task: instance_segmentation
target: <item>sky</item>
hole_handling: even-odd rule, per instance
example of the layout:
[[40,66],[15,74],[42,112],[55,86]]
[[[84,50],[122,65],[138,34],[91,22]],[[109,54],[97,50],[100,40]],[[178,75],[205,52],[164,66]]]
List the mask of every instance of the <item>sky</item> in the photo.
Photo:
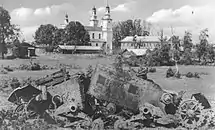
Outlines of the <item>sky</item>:
[[193,40],[198,43],[198,36],[201,30],[205,28],[209,28],[209,41],[215,42],[215,0],[107,0],[87,0],[0,0],[0,4],[6,9],[10,12],[11,18],[11,23],[19,25],[22,31],[22,36],[25,40],[29,41],[33,41],[33,36],[37,28],[42,24],[52,24],[59,27],[64,21],[65,14],[68,13],[70,21],[80,21],[84,25],[89,25],[90,12],[93,6],[97,7],[98,18],[100,21],[104,14],[104,10],[107,3],[111,8],[111,16],[114,22],[130,19],[140,19],[145,20],[152,23],[154,28],[158,31],[163,28],[165,34],[170,36],[173,32],[176,35],[183,36],[185,31],[190,31],[193,35]]

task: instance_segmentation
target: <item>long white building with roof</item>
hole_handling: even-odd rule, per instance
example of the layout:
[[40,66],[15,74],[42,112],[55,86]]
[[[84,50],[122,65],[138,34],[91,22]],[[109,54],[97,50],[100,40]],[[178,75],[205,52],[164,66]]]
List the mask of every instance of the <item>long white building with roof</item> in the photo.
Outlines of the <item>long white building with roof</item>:
[[[91,46],[88,46],[89,50],[101,50],[101,48],[105,49],[107,53],[112,53],[113,46],[112,43],[113,36],[112,25],[112,21],[110,13],[110,8],[107,4],[106,8],[105,13],[101,20],[101,26],[99,26],[99,21],[97,17],[97,14],[96,7],[93,7],[92,10],[92,14],[90,19],[89,24],[88,26],[85,26],[85,28],[88,32],[90,36],[90,42]],[[66,15],[65,21],[63,25],[60,27],[65,28],[66,26],[69,22],[68,15]],[[73,47],[67,47],[59,46],[62,48],[75,48]],[[75,49],[81,48],[85,48],[86,51],[86,47],[79,47]]]
[[[128,36],[126,37],[120,41],[121,45],[121,50],[126,50],[134,52],[137,55],[141,55],[145,54],[145,53],[147,49],[152,50],[155,48],[157,48],[161,47],[161,45],[160,36]],[[169,43],[169,40],[167,40],[166,43]]]

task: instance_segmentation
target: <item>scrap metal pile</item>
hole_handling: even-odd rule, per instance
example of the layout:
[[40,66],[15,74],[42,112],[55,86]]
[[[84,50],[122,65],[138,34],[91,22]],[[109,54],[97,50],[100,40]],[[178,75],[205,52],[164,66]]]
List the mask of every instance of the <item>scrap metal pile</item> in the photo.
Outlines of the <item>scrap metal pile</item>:
[[52,75],[48,75],[45,77],[40,78],[35,81],[36,86],[44,85],[47,86],[47,87],[56,85],[61,83],[65,81],[70,79],[70,75],[69,74],[64,67],[62,70],[61,68],[61,70],[51,74]]
[[[203,94],[193,94],[191,99],[185,100],[182,99],[184,91],[177,93],[164,90],[152,80],[139,78],[133,71],[123,71],[124,74],[120,76],[118,70],[113,67],[109,67],[102,65],[97,65],[95,69],[91,69],[86,73],[77,73],[76,75],[70,76],[71,83],[68,87],[72,88],[77,87],[79,93],[75,94],[82,100],[78,101],[74,98],[70,98],[70,94],[65,98],[61,95],[51,95],[47,90],[46,86],[45,81],[40,80],[37,84],[44,85],[38,88],[35,86],[28,85],[17,89],[9,96],[8,100],[18,105],[16,112],[30,112],[29,116],[39,115],[43,118],[44,113],[48,114],[55,119],[58,117],[66,123],[62,127],[77,128],[97,130],[98,129],[139,129],[145,127],[154,127],[158,126],[169,127],[176,127],[180,125],[189,129],[192,129],[208,125],[214,120],[213,113],[210,108],[212,108]],[[71,89],[65,89],[65,94]]]

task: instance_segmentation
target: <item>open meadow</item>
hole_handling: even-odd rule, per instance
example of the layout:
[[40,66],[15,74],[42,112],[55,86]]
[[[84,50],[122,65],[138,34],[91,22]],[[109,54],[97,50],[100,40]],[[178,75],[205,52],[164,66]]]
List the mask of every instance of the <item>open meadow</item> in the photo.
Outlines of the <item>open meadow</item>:
[[[148,77],[153,80],[160,85],[165,89],[175,91],[186,90],[188,94],[188,95],[193,93],[200,92],[204,94],[207,98],[212,99],[210,100],[215,99],[215,67],[213,66],[179,66],[179,71],[181,74],[185,74],[188,72],[197,72],[200,74],[200,78],[188,78],[184,76],[180,79],[172,78],[166,78],[166,72],[169,67],[165,66],[161,66],[163,67],[156,67],[156,72],[154,73],[150,73],[149,72]],[[38,78],[52,73],[60,69],[61,67],[66,66],[68,71],[70,71],[70,74],[85,69],[90,65],[94,67],[98,64],[110,65],[115,62],[114,61],[114,56],[110,57],[106,57],[98,55],[76,55],[49,54],[45,55],[46,54],[33,58],[33,62],[39,63],[41,65],[46,65],[50,67],[52,67],[52,69],[36,71],[16,70],[12,72],[8,72],[8,74],[0,74],[1,77],[6,77],[11,76],[9,77],[26,78],[30,77],[34,78]],[[28,64],[30,63],[30,59],[16,59],[12,60],[0,60],[0,65],[3,66],[11,66],[9,67],[14,68],[18,67],[23,64]],[[171,68],[175,69],[174,65]]]
[[[19,78],[17,79],[21,80],[26,79],[30,77],[34,79],[40,78],[52,73],[60,69],[61,67],[66,66],[68,71],[72,74],[86,68],[90,65],[94,67],[99,64],[111,65],[114,61],[114,56],[110,56],[90,55],[76,55],[50,54],[46,54],[33,58],[33,62],[39,63],[41,65],[46,65],[52,69],[36,71],[31,71],[15,69],[24,64],[29,64],[31,60],[29,59],[24,59],[4,60],[0,60],[0,66],[9,66],[10,68],[14,68],[14,71],[10,72],[6,74],[0,74],[0,78],[1,80],[13,77]],[[207,99],[208,99],[212,106],[214,106],[215,98],[215,67],[211,66],[179,66],[179,70],[181,74],[185,74],[188,72],[197,72],[200,74],[200,78],[188,78],[183,75],[180,79],[172,78],[166,78],[166,72],[169,67],[164,66],[162,67],[156,67],[156,73],[148,73],[148,78],[153,80],[163,88],[163,89],[178,92],[182,90],[186,90],[185,98],[190,98],[192,94],[200,92],[204,94]],[[0,95],[0,108],[7,108],[13,105],[7,101],[7,98],[12,89],[8,88],[1,88]],[[175,70],[175,65],[171,67]]]

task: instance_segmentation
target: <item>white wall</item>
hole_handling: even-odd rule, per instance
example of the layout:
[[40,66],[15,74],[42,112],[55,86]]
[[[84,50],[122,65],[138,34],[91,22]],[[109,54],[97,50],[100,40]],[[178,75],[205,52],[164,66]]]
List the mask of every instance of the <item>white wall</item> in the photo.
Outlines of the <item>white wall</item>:
[[91,46],[96,46],[97,44],[98,47],[102,47],[102,46],[104,42],[91,42]]
[[103,31],[103,38],[106,42],[106,44],[107,42],[106,47],[109,46],[109,49],[113,50],[111,49],[113,49],[112,44],[113,32],[111,31]]
[[108,45],[110,52],[111,54],[112,52],[113,47],[112,42],[113,36],[112,25],[112,21],[107,20],[103,20],[102,23],[102,34],[103,38],[106,42],[106,49]]
[[[100,38],[101,40],[102,38],[102,32],[100,31],[89,31],[90,39],[95,39],[99,39],[99,35],[99,33],[101,37]],[[94,34],[94,38],[93,38],[93,34]]]
[[[142,43],[143,46],[140,47],[140,49],[155,49],[153,48],[158,47],[156,46],[160,44],[161,43],[148,42],[146,43]],[[135,47],[136,46],[132,45],[132,41],[131,43],[121,43],[121,49],[135,49]]]
[[106,30],[112,31],[112,21],[104,20],[102,22],[102,30],[104,31],[108,31]]

